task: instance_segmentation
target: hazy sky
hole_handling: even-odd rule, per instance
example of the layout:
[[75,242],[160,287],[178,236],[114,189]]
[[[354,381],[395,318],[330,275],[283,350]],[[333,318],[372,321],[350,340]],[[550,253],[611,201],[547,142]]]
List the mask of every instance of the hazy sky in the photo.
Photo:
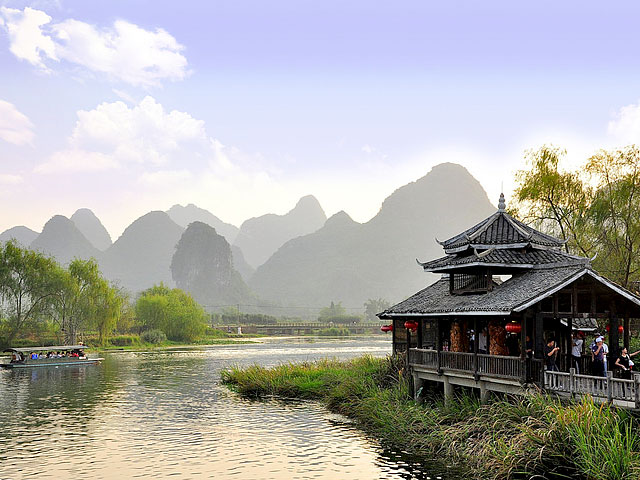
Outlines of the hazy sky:
[[246,218],[270,212],[285,213],[302,195],[315,194],[329,215],[343,209],[360,222],[376,214],[382,200],[397,188],[426,174],[434,164],[449,160],[465,165],[482,183],[492,200],[497,200],[502,182],[507,195],[513,187],[513,172],[523,166],[523,150],[551,142],[567,148],[575,164],[597,149],[640,141],[640,2],[532,1],[267,1],[219,0],[170,2],[141,0],[77,1],[0,1],[0,231],[20,223],[37,230],[54,214],[70,215],[79,207],[92,208],[115,238],[134,219],[152,209],[166,209],[176,203],[195,203],[237,226]]

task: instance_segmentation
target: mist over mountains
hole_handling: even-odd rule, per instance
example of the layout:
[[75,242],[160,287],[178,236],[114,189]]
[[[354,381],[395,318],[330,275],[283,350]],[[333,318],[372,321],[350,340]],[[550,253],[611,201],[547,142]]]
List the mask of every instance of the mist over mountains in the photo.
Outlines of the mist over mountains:
[[435,276],[425,274],[416,263],[416,258],[423,260],[442,256],[442,249],[434,237],[445,239],[473,225],[495,211],[482,186],[460,165],[447,163],[436,166],[424,177],[398,189],[384,201],[378,214],[364,224],[355,223],[345,212],[340,212],[329,219],[321,229],[311,234],[291,240],[285,244],[266,262],[258,268],[248,284],[260,296],[284,303],[321,306],[337,300],[352,306],[362,305],[368,298],[383,298],[393,302],[403,299],[435,280]]
[[345,211],[328,218],[314,196],[302,197],[291,211],[283,215],[269,214],[247,220],[238,228],[223,221],[213,214],[192,204],[185,206],[175,205],[166,212],[152,211],[135,220],[115,242],[91,209],[79,209],[69,218],[57,214],[45,224],[40,234],[25,227],[14,227],[0,234],[0,242],[13,238],[21,244],[53,256],[64,265],[74,258],[95,258],[105,276],[135,294],[160,282],[187,290],[199,301],[207,305],[243,303],[248,306],[267,303],[288,306],[317,307],[340,301],[346,306],[359,307],[369,298],[383,298],[393,302],[403,299],[432,282],[435,278],[424,273],[414,261],[438,257],[443,253],[435,238],[446,239],[491,214],[495,209],[481,186],[464,167],[454,164],[442,164],[435,167],[425,176],[398,189],[384,201],[377,215],[365,223],[354,222]]

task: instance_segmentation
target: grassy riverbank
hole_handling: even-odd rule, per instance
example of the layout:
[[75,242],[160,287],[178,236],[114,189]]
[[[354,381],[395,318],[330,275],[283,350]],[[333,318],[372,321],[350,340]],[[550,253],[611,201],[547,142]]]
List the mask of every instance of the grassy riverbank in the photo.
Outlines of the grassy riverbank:
[[589,400],[565,404],[540,394],[496,400],[482,406],[471,394],[462,395],[447,405],[435,394],[422,406],[410,400],[407,380],[403,377],[400,362],[392,359],[379,359],[366,356],[350,361],[323,361],[299,364],[287,364],[268,369],[257,366],[242,369],[234,368],[222,372],[223,382],[241,394],[250,397],[275,396],[319,400],[331,409],[354,419],[363,429],[379,438],[383,442],[409,452],[425,462],[430,458],[446,456],[466,466],[478,478],[511,479],[540,475],[544,478],[582,478],[592,480],[634,480],[640,477],[640,439],[637,420],[625,412],[596,404]]

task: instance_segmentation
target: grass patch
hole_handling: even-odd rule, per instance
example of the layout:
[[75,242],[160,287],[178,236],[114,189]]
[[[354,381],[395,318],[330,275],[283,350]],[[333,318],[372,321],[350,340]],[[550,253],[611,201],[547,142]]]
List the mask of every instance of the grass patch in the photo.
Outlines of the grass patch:
[[430,395],[431,402],[419,405],[410,398],[407,378],[402,373],[402,362],[395,358],[380,359],[366,356],[349,361],[322,360],[317,362],[282,365],[267,369],[258,366],[228,369],[222,372],[222,381],[240,394],[250,397],[275,396],[319,400],[333,410],[353,418],[361,428],[396,448],[408,451],[422,461],[445,456],[465,465],[476,478],[510,479],[531,478],[576,478],[592,480],[628,480],[640,478],[640,448],[637,419],[626,412],[604,405],[597,405],[589,398],[565,404],[541,393],[496,399],[483,406],[472,394],[462,394],[446,405],[439,395]]

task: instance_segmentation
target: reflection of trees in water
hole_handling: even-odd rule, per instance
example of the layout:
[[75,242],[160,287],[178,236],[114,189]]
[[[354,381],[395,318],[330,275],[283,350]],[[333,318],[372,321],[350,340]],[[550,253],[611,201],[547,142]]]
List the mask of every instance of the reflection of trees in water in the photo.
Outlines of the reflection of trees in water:
[[[62,413],[65,418],[65,429],[82,428],[93,415],[96,406],[104,403],[121,388],[117,363],[108,360],[99,365],[79,365],[59,367],[43,367],[6,370],[0,380],[0,390],[3,406],[0,416],[0,427],[5,435],[24,435],[29,428],[46,426],[60,421]],[[11,432],[9,425],[14,425],[15,431]]]

